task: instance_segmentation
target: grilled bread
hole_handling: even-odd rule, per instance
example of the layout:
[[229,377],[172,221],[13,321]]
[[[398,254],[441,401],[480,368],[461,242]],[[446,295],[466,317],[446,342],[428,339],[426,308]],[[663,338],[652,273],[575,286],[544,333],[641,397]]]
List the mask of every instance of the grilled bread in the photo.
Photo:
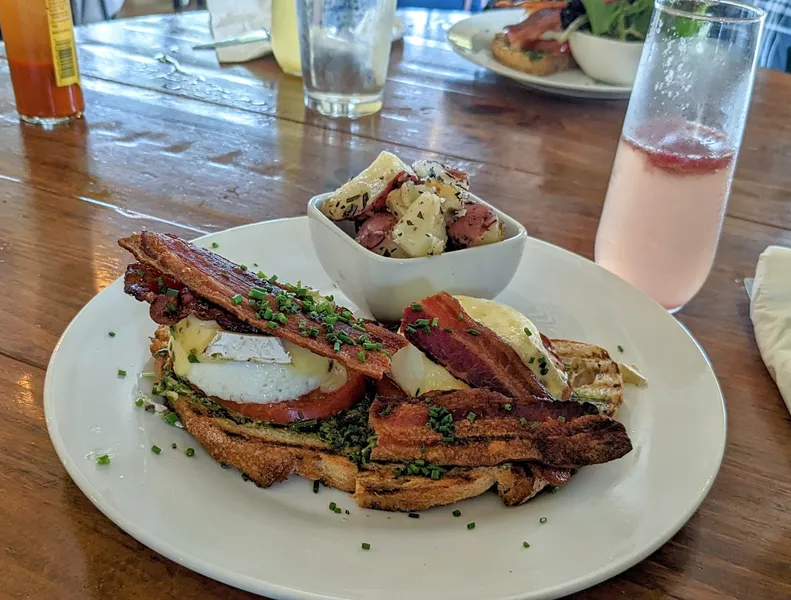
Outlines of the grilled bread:
[[[212,409],[210,402],[202,402],[196,393],[169,396],[169,403],[185,428],[215,460],[233,467],[246,474],[256,485],[267,487],[294,474],[349,492],[360,506],[393,511],[415,511],[453,503],[495,489],[506,506],[521,505],[549,486],[563,485],[572,473],[568,470],[553,470],[531,463],[508,463],[485,467],[446,467],[438,480],[420,473],[410,474],[408,466],[397,462],[354,462],[348,451],[338,449],[312,434],[251,422],[238,422]],[[580,381],[584,392],[594,394],[608,410],[614,411],[620,403],[622,386],[616,365],[603,349],[583,343],[552,340],[553,348],[569,370],[570,380]],[[157,358],[157,369],[161,377],[167,359],[162,351],[167,347],[168,330],[163,326],[156,331],[150,349]]]
[[491,49],[494,56],[499,62],[519,71],[538,76],[546,76],[558,72],[567,70],[574,67],[575,63],[570,52],[555,52],[532,50],[524,50],[508,44],[503,33],[498,33],[494,38],[491,45]]

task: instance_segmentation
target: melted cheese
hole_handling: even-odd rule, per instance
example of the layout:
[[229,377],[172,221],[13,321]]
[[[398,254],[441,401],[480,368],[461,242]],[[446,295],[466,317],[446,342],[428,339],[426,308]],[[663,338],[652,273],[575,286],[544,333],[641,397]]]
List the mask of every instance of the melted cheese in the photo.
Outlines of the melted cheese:
[[[492,330],[519,355],[523,363],[529,367],[553,398],[560,398],[568,388],[567,375],[556,368],[541,340],[540,333],[534,324],[517,310],[490,300],[480,299],[464,296],[455,296],[467,313],[474,319]],[[545,374],[543,374],[539,364],[545,364]],[[526,329],[530,332],[530,336],[526,334]]]
[[199,388],[208,395],[235,402],[270,403],[292,400],[318,389],[324,392],[332,392],[343,386],[347,379],[347,371],[340,363],[317,355],[298,346],[271,336],[232,334],[221,331],[216,322],[202,321],[191,315],[172,327],[169,347],[175,373]]
[[467,384],[457,379],[444,368],[428,359],[423,352],[410,343],[394,354],[391,360],[391,369],[390,376],[401,388],[411,396],[415,396],[431,391],[442,391],[469,388]]

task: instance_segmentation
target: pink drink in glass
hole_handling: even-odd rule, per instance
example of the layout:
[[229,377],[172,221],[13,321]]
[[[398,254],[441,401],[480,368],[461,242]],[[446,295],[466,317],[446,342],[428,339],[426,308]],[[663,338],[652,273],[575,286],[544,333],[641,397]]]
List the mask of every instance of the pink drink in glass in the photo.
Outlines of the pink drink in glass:
[[624,135],[620,141],[596,241],[596,262],[636,286],[670,311],[675,311],[692,298],[703,284],[712,266],[728,196],[734,165],[735,149],[729,146],[723,134],[709,127],[679,120],[657,120],[637,126],[633,139]]

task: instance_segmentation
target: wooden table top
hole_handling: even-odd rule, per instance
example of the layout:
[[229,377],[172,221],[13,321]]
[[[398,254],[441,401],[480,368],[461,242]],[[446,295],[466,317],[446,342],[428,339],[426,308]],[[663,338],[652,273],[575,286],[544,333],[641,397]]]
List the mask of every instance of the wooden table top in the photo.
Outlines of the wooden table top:
[[[463,61],[444,46],[444,30],[463,13],[405,12],[408,30],[404,42],[394,46],[384,108],[379,115],[355,122],[331,121],[304,110],[301,80],[281,74],[271,57],[243,65],[218,66],[213,51],[191,51],[192,44],[209,40],[206,13],[151,17],[93,25],[79,31],[80,56],[88,109],[85,120],[52,133],[17,123],[7,62],[0,57],[0,387],[0,598],[252,598],[245,593],[195,574],[142,546],[102,515],[70,480],[50,444],[43,416],[42,393],[45,368],[56,341],[80,307],[122,273],[128,258],[114,240],[143,227],[190,237],[254,221],[304,214],[308,197],[332,189],[363,168],[383,149],[392,149],[408,161],[432,155],[469,171],[485,197],[524,223],[535,236],[589,257],[626,105],[622,102],[578,101],[536,94]],[[769,244],[791,243],[791,76],[761,70],[758,80],[716,264],[704,289],[678,316],[709,354],[727,399],[729,434],[723,466],[708,498],[686,526],[660,550],[623,574],[582,594],[578,598],[739,598],[787,600],[791,592],[791,420],[757,352],[741,279],[752,275],[759,253]],[[162,57],[176,58],[179,69]]]

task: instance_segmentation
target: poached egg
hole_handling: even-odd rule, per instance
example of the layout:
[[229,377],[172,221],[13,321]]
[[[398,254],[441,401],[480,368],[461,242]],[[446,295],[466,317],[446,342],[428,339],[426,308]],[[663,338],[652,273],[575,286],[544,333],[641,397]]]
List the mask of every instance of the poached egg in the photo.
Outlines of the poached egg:
[[[553,398],[561,398],[568,389],[567,375],[555,366],[541,339],[540,332],[530,320],[517,310],[493,301],[460,295],[455,297],[469,316],[496,333],[498,337],[515,351],[525,365],[531,369],[541,383]],[[397,352],[392,358],[391,377],[403,390],[413,396],[432,391],[447,391],[470,387],[455,377],[443,367],[431,361],[414,345],[410,344]]]
[[234,333],[222,330],[215,321],[203,321],[191,315],[172,327],[169,347],[175,374],[200,389],[206,395],[233,402],[268,404],[294,400],[319,388],[323,392],[335,392],[347,382],[346,368],[336,361],[315,354],[291,343],[272,336]]

